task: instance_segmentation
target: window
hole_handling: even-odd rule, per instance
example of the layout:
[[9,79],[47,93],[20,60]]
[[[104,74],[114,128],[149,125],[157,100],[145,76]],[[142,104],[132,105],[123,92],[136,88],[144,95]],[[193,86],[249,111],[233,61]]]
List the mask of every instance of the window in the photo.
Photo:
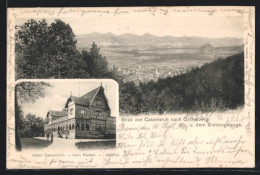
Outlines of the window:
[[80,114],[84,114],[83,115],[85,114],[85,110],[83,109],[82,108]]
[[96,111],[95,114],[96,117],[102,117],[102,112],[100,111]]
[[70,111],[70,115],[73,115],[73,108],[71,108]]

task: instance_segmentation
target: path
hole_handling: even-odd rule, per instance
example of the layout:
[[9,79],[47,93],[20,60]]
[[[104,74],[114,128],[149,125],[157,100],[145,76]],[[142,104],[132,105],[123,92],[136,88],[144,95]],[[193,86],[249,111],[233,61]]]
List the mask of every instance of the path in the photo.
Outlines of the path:
[[[70,139],[58,138],[54,138],[53,141],[54,142],[47,147],[48,149],[57,150],[69,150],[71,151],[73,149],[78,150],[78,148],[74,145],[78,142],[102,142],[111,141],[115,141],[115,139]],[[47,138],[45,137],[34,137],[34,139],[43,140],[47,140]]]

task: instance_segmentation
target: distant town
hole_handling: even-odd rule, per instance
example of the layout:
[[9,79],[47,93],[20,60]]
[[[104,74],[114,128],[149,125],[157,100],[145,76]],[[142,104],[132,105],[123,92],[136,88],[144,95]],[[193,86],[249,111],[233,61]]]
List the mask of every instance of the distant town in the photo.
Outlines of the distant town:
[[163,78],[172,77],[185,73],[188,71],[189,71],[193,68],[189,68],[181,67],[177,68],[169,66],[137,66],[135,67],[121,67],[117,68],[117,72],[118,71],[120,75],[124,77],[124,82],[132,81],[136,83],[137,85],[140,81],[143,82],[147,82],[151,80],[157,81],[159,78]]

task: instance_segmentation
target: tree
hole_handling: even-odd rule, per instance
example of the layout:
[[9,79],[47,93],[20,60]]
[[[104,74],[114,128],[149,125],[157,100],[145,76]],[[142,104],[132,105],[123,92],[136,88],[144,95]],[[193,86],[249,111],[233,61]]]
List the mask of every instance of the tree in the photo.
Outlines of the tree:
[[75,36],[70,26],[62,21],[60,20],[56,20],[55,23],[52,23],[49,28],[49,37],[50,35],[49,44],[49,52],[51,57],[50,61],[52,66],[52,73],[55,78],[65,78],[63,77],[69,78],[70,74],[70,70],[76,70],[73,65],[76,61],[77,63],[79,58],[80,60],[80,55],[76,48],[76,44],[77,42],[75,38]]
[[16,111],[17,111],[16,115],[20,115],[16,118],[18,118],[18,135],[23,135],[23,133],[22,133],[24,129],[24,123],[23,125],[24,121],[24,116],[23,118],[24,115],[22,109],[20,105],[18,105]]
[[21,117],[22,115],[21,110],[22,112],[20,105],[19,107],[19,103],[26,102],[30,102],[28,101],[34,102],[39,98],[44,97],[45,95],[45,87],[51,86],[50,84],[43,82],[22,82],[17,84],[16,83],[15,90],[15,145],[17,150],[20,151],[21,149],[21,145],[19,137],[19,131],[21,128]]
[[141,106],[142,98],[141,100],[141,95],[142,93],[140,88],[136,88],[138,87],[133,83],[135,82],[127,82],[120,85],[119,94],[119,98],[120,112],[122,113],[126,113],[135,114],[140,113],[142,109]]
[[20,136],[22,137],[29,137],[42,136],[42,135],[44,132],[44,122],[40,117],[36,117],[35,115],[28,113],[30,114],[27,114],[24,120],[23,125],[23,132],[25,134]]
[[[19,30],[15,33],[15,45],[16,67],[16,79],[23,78],[38,78],[40,72],[42,73],[44,72],[43,67],[48,68],[44,66],[47,64],[46,59],[47,55],[43,53],[47,53],[47,48],[48,46],[46,41],[48,41],[49,37],[48,33],[49,30],[46,21],[44,20],[37,22],[34,20],[28,20],[24,25],[15,27]],[[42,65],[42,67],[40,66],[38,65]]]
[[112,69],[111,68],[108,74],[108,78],[111,78],[118,82],[119,86],[123,84],[123,76],[119,74],[118,69],[115,65],[114,65]]
[[60,20],[55,20],[55,22],[49,25],[46,22],[44,18],[42,21],[36,21],[31,19],[21,26],[17,26],[17,30],[15,36],[15,44],[16,66],[16,79],[23,78],[69,78],[82,75],[87,76],[84,71],[82,73],[80,58],[80,54],[77,49],[76,46],[77,41],[71,27],[67,24]]
[[82,59],[84,60],[85,64],[85,70],[90,73],[90,77],[101,78],[106,78],[108,75],[109,74],[108,65],[106,58],[107,57],[102,56],[99,52],[100,50],[94,42],[93,41],[92,47],[91,47],[89,52],[85,50],[83,50],[81,54],[82,54]]

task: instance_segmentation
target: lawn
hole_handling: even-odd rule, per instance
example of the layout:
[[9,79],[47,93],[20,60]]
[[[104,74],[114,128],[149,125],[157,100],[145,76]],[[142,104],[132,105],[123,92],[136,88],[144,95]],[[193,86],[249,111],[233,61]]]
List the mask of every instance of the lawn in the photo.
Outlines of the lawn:
[[44,140],[40,140],[32,138],[20,138],[21,144],[23,149],[30,148],[44,148],[50,145],[51,143],[50,141]]

